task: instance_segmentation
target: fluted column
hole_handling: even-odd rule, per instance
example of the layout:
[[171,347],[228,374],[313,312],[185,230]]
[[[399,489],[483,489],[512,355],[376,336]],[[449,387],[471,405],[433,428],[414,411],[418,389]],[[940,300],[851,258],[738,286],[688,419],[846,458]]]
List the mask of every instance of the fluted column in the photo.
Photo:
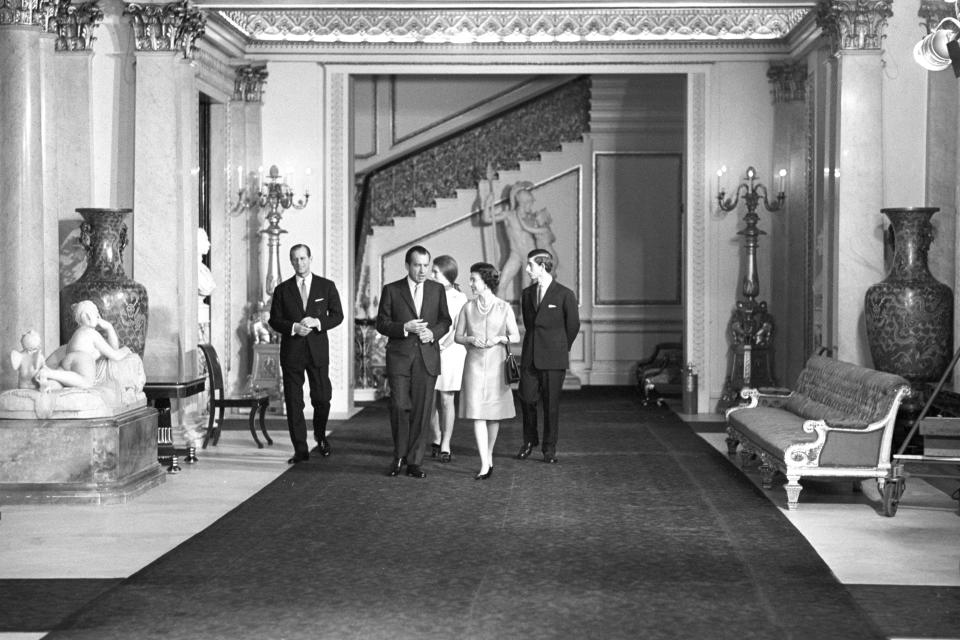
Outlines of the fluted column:
[[[930,248],[929,265],[933,275],[956,291],[956,283],[960,281],[960,263],[957,259],[957,248],[960,244],[960,227],[957,223],[958,200],[956,191],[960,149],[960,109],[957,79],[951,70],[926,72],[927,94],[925,157],[926,180],[924,205],[940,207],[940,211],[933,219],[935,239]],[[921,0],[918,16],[930,31],[944,18],[954,16],[956,5],[938,0]],[[955,313],[955,335],[960,329],[960,313]],[[960,385],[960,376],[954,375],[954,385]]]
[[329,334],[330,364],[329,373],[333,389],[332,411],[340,416],[349,416],[355,412],[353,396],[354,380],[354,312],[353,297],[355,289],[354,270],[353,219],[351,213],[353,206],[353,184],[345,176],[352,176],[352,147],[349,142],[351,123],[351,101],[348,73],[324,69],[324,115],[325,121],[324,156],[326,160],[323,203],[324,217],[325,250],[324,275],[337,283],[345,313],[344,323]]
[[881,44],[887,19],[892,13],[892,0],[825,0],[820,7],[820,25],[833,44],[838,59],[839,95],[837,162],[839,177],[836,181],[836,212],[837,264],[844,265],[836,273],[837,329],[838,358],[867,366],[871,363],[862,316],[866,288],[883,277],[883,256],[882,237],[878,232],[879,212],[883,204],[882,135],[882,102],[883,70]]
[[[19,2],[14,3],[0,2],[0,67],[0,166],[0,237],[3,243],[0,260],[0,342],[4,354],[19,346],[19,335],[32,328],[43,333],[45,349],[49,350],[58,345],[57,287],[55,279],[47,278],[47,270],[57,265],[56,220],[48,220],[45,214],[43,181],[44,63],[45,50],[52,51],[52,43],[45,32],[49,24],[50,14],[41,10],[43,2]],[[5,355],[0,361],[2,368],[2,388],[15,387],[16,377]]]
[[197,158],[198,92],[189,58],[194,39],[203,31],[202,18],[185,2],[162,5],[128,5],[126,12],[131,16],[136,52],[135,169],[133,229],[134,277],[147,288],[151,303],[143,365],[149,379],[181,380],[197,376],[197,307],[196,230],[198,222],[196,172]]
[[75,208],[95,206],[92,190],[93,181],[92,62],[95,35],[103,19],[103,13],[96,1],[76,5],[61,1],[52,22],[56,53],[51,71],[46,76],[52,84],[52,99],[48,103],[51,135],[48,144],[49,150],[46,176],[47,208],[54,219],[78,219]]
[[[231,200],[237,200],[240,188],[250,188],[258,167],[262,162],[262,98],[268,75],[265,65],[244,65],[236,69],[234,96],[228,105],[231,137],[229,144],[231,163],[229,183]],[[231,263],[225,266],[232,274],[233,291],[229,302],[232,306],[233,317],[253,317],[257,310],[257,302],[262,300],[263,280],[260,274],[265,273],[261,268],[261,258],[265,260],[265,238],[258,233],[262,219],[253,209],[235,211],[236,219],[230,224],[237,229],[231,234],[235,249],[231,254]],[[230,356],[233,360],[232,370],[238,372],[235,378],[238,392],[245,385],[252,366],[252,336],[246,334],[243,349],[234,349]]]
[[779,62],[770,65],[767,75],[772,87],[775,131],[773,163],[769,178],[772,184],[775,172],[786,169],[784,211],[769,217],[770,233],[769,249],[772,263],[770,293],[774,314],[780,321],[774,337],[774,350],[777,355],[774,361],[776,379],[788,383],[795,380],[812,350],[812,296],[808,256],[812,249],[810,242],[808,188],[809,123],[807,97],[807,66],[804,62],[787,63]]

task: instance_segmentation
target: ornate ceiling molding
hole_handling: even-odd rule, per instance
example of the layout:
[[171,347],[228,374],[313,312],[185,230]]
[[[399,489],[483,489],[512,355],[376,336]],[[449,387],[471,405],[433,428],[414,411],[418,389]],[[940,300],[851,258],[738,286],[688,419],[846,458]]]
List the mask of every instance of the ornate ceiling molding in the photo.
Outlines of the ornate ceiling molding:
[[945,0],[921,0],[918,15],[923,21],[927,28],[928,33],[937,27],[938,23],[942,20],[949,17],[957,17],[958,13],[957,4],[944,1]]
[[888,17],[893,15],[891,6],[894,0],[824,0],[819,7],[818,21],[825,34],[830,38],[834,51],[847,50],[880,50]]
[[659,7],[639,8],[552,10],[511,9],[507,10],[379,9],[342,10],[338,9],[208,9],[251,42],[385,44],[415,43],[432,44],[616,43],[654,41],[733,41],[782,39],[798,26],[811,9],[810,2],[791,5],[672,8]]
[[94,33],[103,20],[104,15],[97,0],[73,4],[71,0],[57,0],[54,18],[51,21],[51,25],[57,36],[55,43],[55,51],[83,51],[90,50],[92,44],[96,39]]
[[41,26],[45,32],[49,29],[49,24],[53,17],[56,9],[54,0],[0,0],[0,25]]
[[778,62],[770,65],[767,73],[767,77],[773,87],[774,104],[804,101],[806,96],[807,72],[807,66],[805,62]]
[[191,57],[194,44],[197,38],[204,33],[207,17],[187,0],[180,1],[162,4],[138,3],[129,3],[125,5],[124,14],[129,16],[134,33],[134,43],[137,51],[183,51],[185,57]]

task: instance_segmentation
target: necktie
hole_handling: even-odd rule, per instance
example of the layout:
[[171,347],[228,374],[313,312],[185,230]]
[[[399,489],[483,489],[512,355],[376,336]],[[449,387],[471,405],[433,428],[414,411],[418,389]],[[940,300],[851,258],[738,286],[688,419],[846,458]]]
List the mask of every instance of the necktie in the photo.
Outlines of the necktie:
[[421,313],[423,292],[422,289],[422,283],[417,282],[415,286],[414,295],[414,302],[418,317]]
[[542,301],[543,295],[543,289],[542,285],[538,285],[537,292],[536,307],[538,308],[540,305]]
[[306,283],[305,278],[300,278],[300,284],[299,288],[302,302],[304,310],[307,308],[307,304],[308,294],[306,287]]

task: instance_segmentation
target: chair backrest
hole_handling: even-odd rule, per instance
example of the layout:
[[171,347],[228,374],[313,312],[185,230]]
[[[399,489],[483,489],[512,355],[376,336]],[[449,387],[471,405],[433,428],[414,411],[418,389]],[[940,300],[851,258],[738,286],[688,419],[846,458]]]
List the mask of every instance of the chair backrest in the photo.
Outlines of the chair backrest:
[[200,344],[199,347],[205,359],[208,374],[209,384],[209,390],[211,394],[211,398],[223,398],[223,375],[221,365],[215,349],[211,344]]

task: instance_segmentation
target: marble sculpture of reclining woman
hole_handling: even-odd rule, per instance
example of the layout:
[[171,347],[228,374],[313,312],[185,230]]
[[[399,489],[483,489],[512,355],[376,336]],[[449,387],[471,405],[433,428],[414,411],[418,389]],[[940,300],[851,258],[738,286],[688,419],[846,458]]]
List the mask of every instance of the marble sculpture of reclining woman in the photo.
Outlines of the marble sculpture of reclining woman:
[[113,325],[102,317],[95,303],[86,299],[73,305],[74,318],[78,325],[67,344],[61,346],[44,360],[39,350],[40,340],[36,332],[30,331],[21,340],[24,350],[11,352],[11,361],[19,373],[18,388],[0,393],[0,418],[14,418],[27,419],[108,417],[146,404],[143,388],[145,376],[141,359],[126,346],[121,346]]

